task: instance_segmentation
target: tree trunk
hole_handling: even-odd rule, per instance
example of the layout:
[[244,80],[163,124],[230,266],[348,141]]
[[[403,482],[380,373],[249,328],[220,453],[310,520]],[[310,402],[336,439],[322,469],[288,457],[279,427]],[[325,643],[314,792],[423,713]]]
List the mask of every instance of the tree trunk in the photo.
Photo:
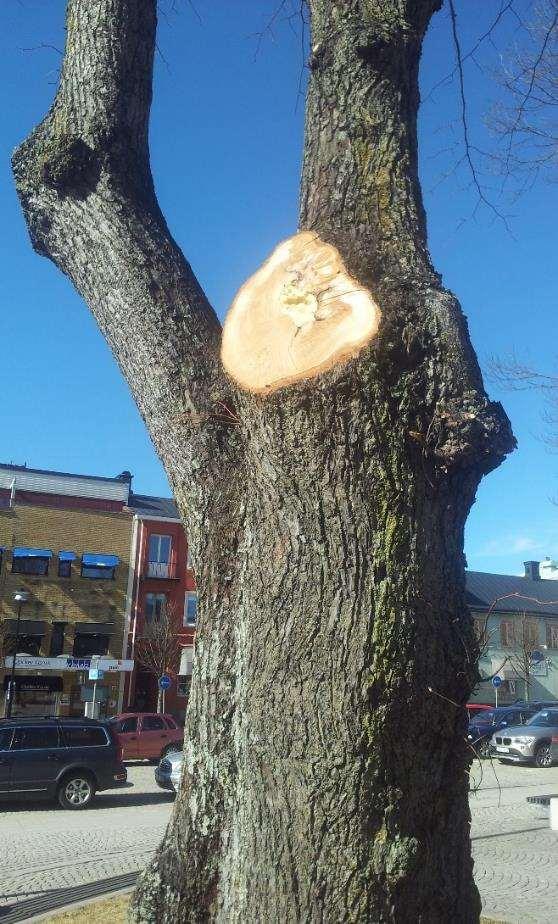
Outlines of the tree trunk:
[[199,622],[193,683],[187,714],[184,780],[165,839],[136,891],[131,914],[134,921],[300,922],[319,921],[475,922],[480,911],[470,855],[465,701],[477,679],[474,635],[464,595],[463,528],[479,481],[514,445],[502,408],[488,401],[458,303],[442,286],[430,263],[417,171],[416,125],[420,48],[437,0],[311,0],[312,48],[300,224],[337,248],[352,276],[371,291],[382,315],[378,335],[355,359],[264,397],[236,389],[218,363],[219,324],[158,211],[149,172],[146,136],[155,23],[155,0],[69,0],[65,64],[55,105],[14,157],[16,181],[34,244],[66,272],[90,305],[123,368],[170,478],[191,539],[199,596]]

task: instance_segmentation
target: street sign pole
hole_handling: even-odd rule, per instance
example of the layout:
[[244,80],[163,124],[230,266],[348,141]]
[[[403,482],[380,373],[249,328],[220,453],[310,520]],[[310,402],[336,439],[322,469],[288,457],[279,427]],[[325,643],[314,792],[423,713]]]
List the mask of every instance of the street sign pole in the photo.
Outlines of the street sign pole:
[[495,707],[498,708],[498,686],[496,686],[495,689]]

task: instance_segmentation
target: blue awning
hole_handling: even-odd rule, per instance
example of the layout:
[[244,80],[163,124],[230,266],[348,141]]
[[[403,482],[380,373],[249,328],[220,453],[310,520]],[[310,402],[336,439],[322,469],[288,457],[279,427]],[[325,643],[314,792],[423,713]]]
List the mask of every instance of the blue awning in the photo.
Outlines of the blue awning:
[[74,561],[77,557],[75,553],[71,551],[59,551],[58,555],[59,561]]
[[38,557],[50,559],[53,554],[51,550],[39,548],[23,547],[15,547],[12,551],[13,558],[26,557]]
[[86,566],[102,568],[104,567],[109,568],[114,568],[119,564],[120,560],[118,556],[93,553],[85,553],[82,557],[82,564]]

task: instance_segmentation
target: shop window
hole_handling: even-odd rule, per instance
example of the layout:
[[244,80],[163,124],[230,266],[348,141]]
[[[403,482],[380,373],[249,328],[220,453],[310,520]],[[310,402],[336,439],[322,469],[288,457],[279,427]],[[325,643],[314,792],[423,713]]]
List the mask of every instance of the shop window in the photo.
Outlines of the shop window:
[[60,747],[58,729],[54,727],[22,727],[17,729],[12,750],[26,750],[56,748]]
[[115,576],[115,571],[120,560],[117,556],[93,553],[86,553],[82,555],[81,566],[81,576],[85,578],[100,580],[113,580]]
[[183,625],[190,627],[197,625],[197,592],[188,591],[185,595],[185,603]]
[[546,627],[547,633],[547,648],[558,649],[558,622],[554,623],[547,623]]
[[17,547],[12,550],[12,573],[44,576],[48,575],[49,563],[52,553],[50,550],[37,548],[23,547]]
[[107,654],[110,640],[110,636],[97,634],[78,634],[75,638],[73,650],[73,656],[77,658],[86,658],[95,655],[103,655]]
[[165,614],[166,610],[167,598],[166,594],[147,593],[145,599],[144,613],[146,622],[159,621]]
[[63,654],[66,623],[62,622],[53,622],[52,629],[49,653],[50,657],[56,657]]
[[165,725],[162,717],[156,716],[144,716],[142,719],[142,731],[157,731],[165,729]]

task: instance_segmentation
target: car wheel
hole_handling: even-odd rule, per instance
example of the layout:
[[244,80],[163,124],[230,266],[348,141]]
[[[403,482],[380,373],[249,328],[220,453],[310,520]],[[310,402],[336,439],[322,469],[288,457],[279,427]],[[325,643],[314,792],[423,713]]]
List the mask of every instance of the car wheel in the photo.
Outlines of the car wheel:
[[91,802],[95,794],[95,790],[93,780],[87,773],[75,772],[66,776],[63,780],[58,789],[58,801],[62,808],[77,810],[85,809]]
[[546,768],[552,766],[552,760],[551,745],[547,743],[539,746],[534,754],[535,765],[540,768]]

